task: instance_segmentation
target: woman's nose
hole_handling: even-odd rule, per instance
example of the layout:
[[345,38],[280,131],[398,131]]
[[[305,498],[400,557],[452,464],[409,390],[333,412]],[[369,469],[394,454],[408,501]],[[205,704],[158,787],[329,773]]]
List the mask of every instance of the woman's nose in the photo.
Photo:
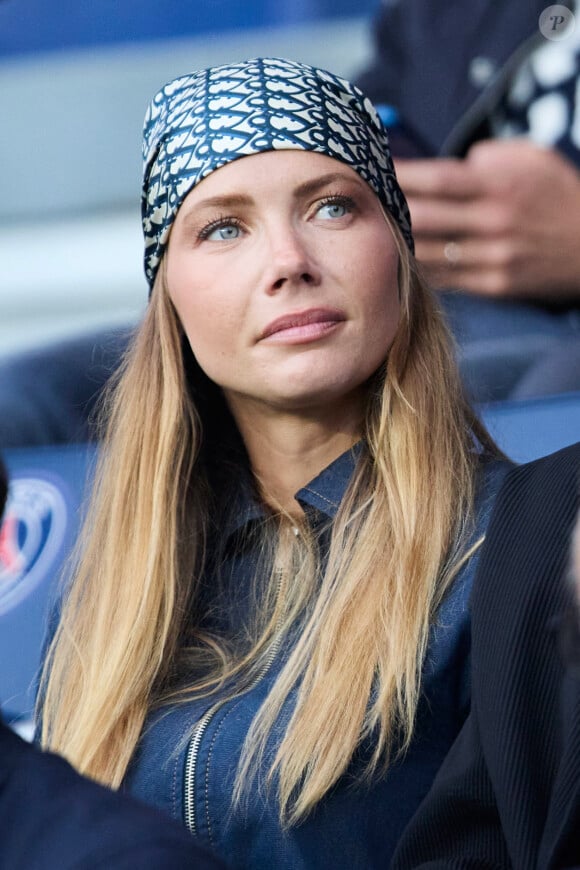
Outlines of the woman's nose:
[[307,241],[299,229],[288,227],[282,234],[277,233],[271,242],[268,292],[277,292],[285,286],[317,285],[320,280],[320,270],[317,260],[316,253],[312,248],[312,241]]

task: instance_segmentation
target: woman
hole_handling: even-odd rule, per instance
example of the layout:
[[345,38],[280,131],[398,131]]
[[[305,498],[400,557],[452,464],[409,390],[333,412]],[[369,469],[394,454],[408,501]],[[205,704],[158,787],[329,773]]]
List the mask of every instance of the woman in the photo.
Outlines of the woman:
[[371,104],[348,82],[300,63],[263,58],[195,73],[168,84],[153,100],[145,123],[143,212],[150,304],[110,403],[101,468],[75,574],[45,666],[42,712],[44,744],[60,749],[86,774],[150,800],[185,822],[196,836],[235,867],[369,867],[386,865],[403,827],[427,790],[467,711],[467,595],[490,498],[506,469],[489,437],[462,398],[446,330],[414,263],[408,211],[394,174],[386,134]]

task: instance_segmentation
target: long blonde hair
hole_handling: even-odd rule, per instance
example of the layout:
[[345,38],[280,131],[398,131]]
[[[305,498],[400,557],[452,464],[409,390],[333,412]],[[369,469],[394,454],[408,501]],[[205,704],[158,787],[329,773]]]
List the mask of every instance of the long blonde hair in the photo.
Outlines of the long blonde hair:
[[[110,398],[91,508],[81,537],[72,580],[64,597],[61,619],[46,658],[40,696],[43,744],[64,754],[82,772],[114,787],[120,785],[152,704],[213,692],[227,677],[258,672],[275,634],[286,635],[299,619],[304,629],[248,733],[238,772],[235,800],[240,800],[290,691],[297,690],[297,699],[268,775],[278,790],[281,820],[291,824],[304,817],[344,773],[360,741],[372,734],[375,748],[364,775],[385,769],[395,752],[404,752],[412,739],[430,623],[449,583],[470,552],[475,482],[482,452],[495,453],[497,449],[463,397],[449,336],[435,301],[395,227],[400,263],[401,318],[387,361],[369,384],[364,436],[366,444],[333,525],[327,564],[321,572],[307,531],[297,542],[283,516],[277,519],[275,566],[278,578],[260,602],[257,634],[243,656],[230,654],[225,639],[208,637],[196,629],[212,496],[205,455],[212,403],[197,385],[204,376],[197,371],[166,289],[161,267],[152,298]],[[185,654],[194,666],[196,659],[211,662],[209,672],[189,685],[177,684],[176,665]]]

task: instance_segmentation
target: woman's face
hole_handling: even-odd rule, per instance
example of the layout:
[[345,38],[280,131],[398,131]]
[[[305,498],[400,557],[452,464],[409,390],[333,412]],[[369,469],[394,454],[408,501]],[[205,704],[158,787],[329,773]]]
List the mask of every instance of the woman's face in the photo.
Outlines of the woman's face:
[[223,389],[232,410],[262,406],[270,411],[310,413],[358,400],[364,383],[385,359],[399,320],[398,257],[393,237],[374,192],[349,166],[323,155],[301,151],[277,151],[240,158],[212,173],[189,193],[176,216],[166,255],[167,287],[197,361],[206,374]]

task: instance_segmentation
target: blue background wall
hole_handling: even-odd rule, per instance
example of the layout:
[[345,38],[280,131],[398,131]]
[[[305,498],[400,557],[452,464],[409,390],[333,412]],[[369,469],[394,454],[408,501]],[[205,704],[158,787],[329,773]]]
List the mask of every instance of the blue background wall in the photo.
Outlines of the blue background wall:
[[165,81],[191,70],[259,55],[289,56],[350,76],[359,71],[363,48],[370,50],[370,21],[378,0],[0,0],[0,124],[10,135],[0,136],[0,165],[4,168],[0,204],[0,221],[28,220],[31,215],[60,214],[115,207],[134,201],[140,170],[141,123],[149,99]]
[[234,30],[285,25],[293,25],[320,20],[369,15],[377,5],[376,0],[247,0],[133,0],[18,0],[0,0],[0,55],[5,56],[134,41],[146,41],[212,32],[216,30]]

